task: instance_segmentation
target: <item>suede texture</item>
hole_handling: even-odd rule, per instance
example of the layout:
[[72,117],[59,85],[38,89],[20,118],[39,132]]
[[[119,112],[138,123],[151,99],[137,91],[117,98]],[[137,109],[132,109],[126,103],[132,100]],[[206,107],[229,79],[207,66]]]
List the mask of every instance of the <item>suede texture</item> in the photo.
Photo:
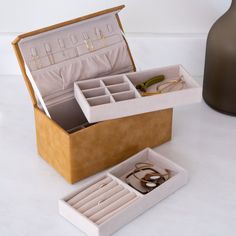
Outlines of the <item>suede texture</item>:
[[173,110],[169,109],[128,117],[101,122],[89,127],[71,134],[69,134],[37,108],[35,106],[35,116],[36,130],[38,153],[51,165],[70,183],[74,183],[82,179],[97,173],[123,161],[146,147],[155,147],[164,143],[171,139],[172,121],[172,114]]
[[[61,28],[65,26],[69,26],[75,23],[113,12],[117,12],[115,16],[118,22],[120,28],[122,31],[122,26],[118,15],[118,11],[122,10],[124,5],[109,9],[92,14],[69,21],[61,23],[18,36],[12,43],[27,87],[31,97],[34,108],[38,154],[52,166],[70,183],[74,183],[82,179],[114,165],[128,158],[145,147],[155,147],[171,139],[172,115],[173,110],[170,109],[113,120],[106,121],[98,123],[92,126],[70,134],[55,121],[49,118],[39,109],[33,88],[26,73],[25,66],[25,62],[23,58],[18,44],[22,39]],[[124,40],[127,45],[127,51],[131,61],[132,67],[127,71],[135,71],[135,67],[129,47],[125,39]],[[66,79],[63,84],[66,85]],[[69,126],[73,124],[65,124]]]

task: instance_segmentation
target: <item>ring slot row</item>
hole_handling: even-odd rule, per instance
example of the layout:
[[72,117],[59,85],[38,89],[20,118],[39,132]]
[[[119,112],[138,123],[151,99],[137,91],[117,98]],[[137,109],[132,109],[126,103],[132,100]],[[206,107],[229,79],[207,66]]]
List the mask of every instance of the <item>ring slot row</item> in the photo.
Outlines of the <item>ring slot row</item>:
[[122,206],[128,202],[136,198],[137,196],[133,193],[129,193],[125,195],[118,200],[112,203],[96,213],[90,217],[88,218],[94,222],[96,222],[107,215],[114,211],[118,208]]
[[126,185],[121,183],[111,176],[106,176],[106,177],[91,185],[81,191],[67,201],[68,204],[89,219],[95,223],[103,222],[113,215],[125,206],[131,203],[140,197],[135,192],[130,190]]
[[125,189],[123,189],[123,190],[117,193],[103,202],[85,212],[84,213],[85,216],[89,218],[90,218],[94,215],[101,211],[112,204],[128,194],[129,194],[129,191]]
[[106,185],[105,186],[100,188],[96,190],[92,193],[86,197],[82,199],[75,204],[72,206],[77,209],[79,208],[88,202],[99,196],[105,192],[109,190],[118,185],[117,182],[113,181],[112,181]]
[[89,202],[85,204],[79,208],[77,208],[77,210],[86,215],[85,212],[86,212],[98,205],[99,202],[102,202],[116,194],[119,193],[119,192],[124,190],[124,187],[123,187],[119,185],[117,186],[116,186],[112,188],[106,192],[102,194],[96,198],[95,198]]
[[100,188],[102,186],[104,186],[110,183],[111,181],[112,183],[112,178],[110,177],[106,177],[96,183],[90,186],[81,192],[80,192],[73,197],[69,200],[68,199],[67,203],[73,206],[75,204],[79,201],[86,197],[88,195],[92,193],[96,190]]
[[98,226],[99,225],[103,223],[108,220],[113,216],[127,207],[133,203],[139,198],[137,196],[131,200],[127,202],[123,205],[122,205],[113,211],[106,215],[102,218],[95,222]]

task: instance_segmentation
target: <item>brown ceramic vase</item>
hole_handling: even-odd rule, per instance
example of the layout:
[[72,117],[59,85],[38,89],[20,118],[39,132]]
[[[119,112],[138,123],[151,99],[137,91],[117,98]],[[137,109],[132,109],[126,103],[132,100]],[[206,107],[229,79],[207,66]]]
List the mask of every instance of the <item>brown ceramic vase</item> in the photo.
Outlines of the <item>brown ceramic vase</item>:
[[232,0],[231,8],[219,19],[216,22],[212,27],[209,33],[207,43],[205,66],[203,89],[203,97],[206,103],[214,109],[224,113],[236,116],[236,0]]

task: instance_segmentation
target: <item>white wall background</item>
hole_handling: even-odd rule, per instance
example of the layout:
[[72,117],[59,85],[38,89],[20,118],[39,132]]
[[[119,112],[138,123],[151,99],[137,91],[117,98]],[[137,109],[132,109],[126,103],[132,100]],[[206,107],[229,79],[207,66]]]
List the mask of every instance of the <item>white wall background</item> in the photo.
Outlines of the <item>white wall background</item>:
[[[129,39],[131,48],[137,62],[142,68],[175,63],[182,63],[195,75],[202,75],[203,70],[206,36],[213,22],[226,11],[230,4],[231,0],[121,0],[112,1],[98,0],[6,0],[0,0],[1,5],[0,18],[0,74],[18,74],[19,70],[11,48],[10,43],[17,34],[33,30],[100,10],[123,4],[127,6],[120,14],[123,25]],[[143,53],[147,55],[151,54],[156,57],[156,60],[146,58],[144,62]]]

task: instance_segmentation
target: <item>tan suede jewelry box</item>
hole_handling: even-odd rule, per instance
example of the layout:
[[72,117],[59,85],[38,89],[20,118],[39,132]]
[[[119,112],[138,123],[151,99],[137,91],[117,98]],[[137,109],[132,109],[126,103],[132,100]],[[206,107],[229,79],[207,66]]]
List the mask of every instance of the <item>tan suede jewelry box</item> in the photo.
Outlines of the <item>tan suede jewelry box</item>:
[[[74,82],[78,80],[86,80],[103,76],[127,73],[135,71],[135,66],[127,43],[122,33],[122,27],[117,13],[125,6],[119,6],[102,11],[18,36],[13,43],[14,48],[24,79],[32,100],[35,118],[37,145],[39,155],[51,165],[70,183],[74,183],[80,180],[121,162],[146,147],[155,147],[171,139],[172,115],[172,109],[168,109],[116,119],[99,122],[85,128],[81,129],[80,125],[88,122],[75,98],[73,90]],[[40,91],[51,118],[46,115],[39,101],[27,71],[28,67]],[[101,40],[91,40],[90,31],[95,31],[96,37]]]

